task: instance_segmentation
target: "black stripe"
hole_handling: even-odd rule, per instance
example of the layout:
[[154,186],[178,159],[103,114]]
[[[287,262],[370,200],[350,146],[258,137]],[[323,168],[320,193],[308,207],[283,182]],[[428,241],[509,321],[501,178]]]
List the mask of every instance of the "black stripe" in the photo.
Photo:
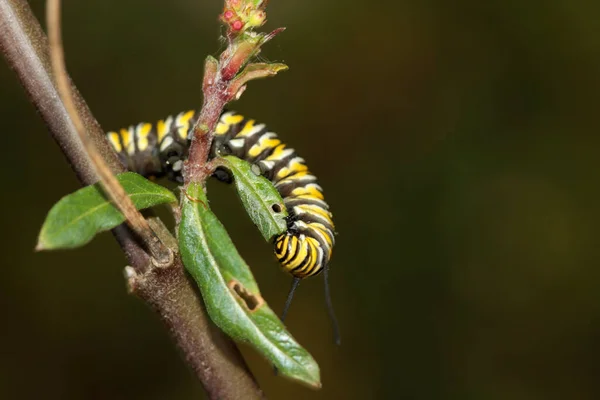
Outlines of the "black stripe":
[[[291,272],[294,272],[299,271],[306,266],[312,264],[312,255],[310,250],[310,246],[307,242],[307,254],[303,261],[296,267],[291,270]],[[314,268],[314,264],[306,272],[302,272],[303,275],[307,275],[307,272],[309,272]]]
[[314,177],[306,178],[308,177],[301,177],[303,178],[298,178],[282,184],[280,184],[276,187],[278,191],[282,197],[289,197],[295,189],[304,187],[312,183],[316,183],[316,178]]
[[[259,158],[265,151],[261,152],[257,157],[252,157],[248,154],[251,148],[261,140],[267,133],[266,126],[262,126],[264,127],[257,132],[253,136],[241,138],[245,140],[244,149],[244,155],[243,159],[251,163],[255,163]],[[255,122],[253,126],[255,129],[256,125],[261,125]],[[250,120],[245,120],[248,121]],[[244,126],[245,128],[245,123]]]
[[[284,248],[282,248],[280,253],[281,255],[282,256],[278,258],[283,261],[285,259],[286,259],[290,252],[290,247],[292,244],[292,237],[290,237],[288,241],[288,246],[287,246]],[[281,238],[282,243],[282,247],[283,246],[285,242],[285,237],[288,235],[283,235],[282,240]]]
[[277,175],[278,172],[283,168],[289,165],[289,164],[292,159],[297,157],[297,155],[295,151],[294,151],[289,155],[276,162],[271,170],[270,170],[268,178],[270,180],[274,183],[281,180],[282,179],[276,179]]
[[296,237],[297,241],[297,245],[295,250],[294,253],[290,259],[289,259],[284,263],[282,264],[285,266],[289,265],[294,260],[298,257],[302,244],[302,242],[299,237],[300,236],[294,235],[292,235]]
[[288,197],[284,198],[285,207],[291,208],[295,206],[302,205],[313,205],[321,207],[325,210],[329,210],[329,206],[324,200],[293,197]]
[[[305,213],[307,212],[300,214],[297,215],[297,220],[301,221],[307,224],[316,223],[318,223],[324,226],[333,232],[334,228],[331,224],[325,221],[326,220],[319,219],[319,217],[314,215],[314,213]],[[309,228],[312,229],[314,228]]]
[[[328,243],[322,239],[319,235],[315,230],[317,228],[310,227],[310,225],[309,225],[305,228],[298,228],[299,233],[301,233],[308,237],[315,239],[320,245],[323,249],[327,249],[327,251],[330,247]],[[328,256],[328,250],[325,254],[324,252],[324,257],[325,261],[327,261],[329,257]],[[327,233],[323,233],[326,235],[330,237]],[[329,229],[332,231],[333,233],[333,229]],[[332,242],[333,242],[333,238],[332,237]]]

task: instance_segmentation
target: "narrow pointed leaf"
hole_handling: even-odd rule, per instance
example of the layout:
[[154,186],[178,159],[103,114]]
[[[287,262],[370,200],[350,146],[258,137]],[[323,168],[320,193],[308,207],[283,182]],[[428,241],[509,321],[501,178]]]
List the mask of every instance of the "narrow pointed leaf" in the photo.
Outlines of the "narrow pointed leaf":
[[263,236],[265,240],[270,241],[273,237],[282,233],[287,230],[287,225],[286,218],[288,214],[282,198],[271,182],[268,179],[253,172],[251,164],[234,156],[226,156],[221,159],[221,164],[233,173],[234,182],[240,198],[248,214]]
[[210,210],[201,185],[190,184],[183,199],[182,216],[179,232],[179,244],[184,265],[199,286],[210,317],[224,332],[236,340],[250,344],[275,365],[281,374],[314,388],[321,387],[319,367],[310,354],[296,342],[275,313],[270,309],[262,297],[248,265],[240,256],[224,228],[217,218]]
[[[83,188],[62,198],[51,208],[41,229],[36,250],[47,250],[73,248],[81,246],[89,242],[97,233],[112,229],[125,221],[124,217],[106,197],[98,183]],[[132,172],[126,172],[116,177],[132,200],[137,209],[149,208],[160,204],[177,202],[176,196],[169,190],[146,179],[140,175]]]

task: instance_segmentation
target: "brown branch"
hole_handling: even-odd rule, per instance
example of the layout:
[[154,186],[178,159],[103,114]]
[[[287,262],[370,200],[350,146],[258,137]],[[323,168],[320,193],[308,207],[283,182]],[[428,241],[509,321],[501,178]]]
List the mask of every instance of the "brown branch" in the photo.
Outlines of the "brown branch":
[[[141,299],[153,308],[164,322],[187,361],[201,381],[211,399],[257,399],[263,396],[235,345],[207,318],[201,298],[194,285],[185,273],[180,258],[176,255],[172,267],[165,269],[156,268],[151,262],[150,257],[125,225],[112,230],[132,267],[126,269],[130,289]],[[48,52],[48,42],[26,0],[0,0],[0,50],[16,73],[31,101],[35,105],[53,137],[59,145],[81,182],[86,185],[97,182],[97,175],[75,129],[74,124],[60,98],[52,76]],[[124,172],[123,167],[105,139],[103,132],[76,88],[72,87],[74,104],[90,139],[113,173]],[[151,226],[164,243],[172,249],[176,249],[175,241],[160,221],[151,221]]]
[[173,253],[158,238],[142,215],[136,208],[110,169],[108,165],[97,150],[86,131],[83,122],[78,113],[71,91],[71,86],[67,73],[64,58],[64,51],[62,42],[61,23],[61,0],[47,0],[47,25],[50,48],[50,59],[58,91],[83,145],[98,176],[105,193],[116,207],[120,210],[125,217],[127,223],[139,237],[157,262],[163,266],[167,266],[173,261]]

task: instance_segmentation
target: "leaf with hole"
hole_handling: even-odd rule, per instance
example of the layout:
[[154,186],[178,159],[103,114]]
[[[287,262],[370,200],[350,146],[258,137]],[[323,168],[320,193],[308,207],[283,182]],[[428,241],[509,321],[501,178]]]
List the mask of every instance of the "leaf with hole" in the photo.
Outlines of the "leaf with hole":
[[208,203],[201,185],[191,183],[182,200],[182,217],[179,229],[179,242],[182,259],[186,268],[198,284],[211,319],[227,334],[236,340],[250,344],[275,365],[281,374],[314,388],[321,387],[319,368],[312,356],[296,342],[275,313],[271,310],[262,297],[249,267],[239,254],[221,223],[208,207]]
[[[107,199],[98,183],[83,188],[62,198],[50,210],[41,229],[36,250],[48,250],[74,248],[81,246],[89,242],[97,233],[112,229],[124,222],[125,218],[117,208]],[[132,172],[127,172],[116,176],[137,209],[143,209],[166,203],[178,202],[176,196],[169,190],[146,179],[140,175]]]
[[252,169],[252,165],[245,161],[233,156],[226,156],[219,160],[220,165],[231,171],[238,194],[247,212],[251,219],[258,228],[265,239],[269,241],[275,236],[279,235],[287,230],[287,223],[286,218],[288,214],[282,198],[271,182],[264,177],[255,173]]

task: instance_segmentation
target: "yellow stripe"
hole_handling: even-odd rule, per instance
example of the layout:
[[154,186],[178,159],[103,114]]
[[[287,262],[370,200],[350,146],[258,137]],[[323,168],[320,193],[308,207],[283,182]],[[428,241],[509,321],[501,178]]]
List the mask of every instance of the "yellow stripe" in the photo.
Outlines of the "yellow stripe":
[[287,236],[291,238],[290,239],[286,247],[289,246],[289,242],[291,242],[291,247],[285,259],[280,260],[281,264],[287,261],[291,258],[292,258],[298,246],[299,242],[298,238],[295,236]]
[[285,183],[293,181],[297,179],[299,179],[308,175],[310,175],[309,171],[301,171],[289,176],[283,180],[277,183],[280,184]]
[[248,153],[250,157],[255,157],[262,153],[265,149],[272,148],[280,144],[282,142],[278,139],[262,139],[250,149]]
[[119,153],[122,151],[122,146],[120,142],[119,135],[118,133],[114,132],[108,132],[107,136],[111,144],[116,152]]
[[176,125],[178,128],[178,133],[181,139],[185,139],[188,137],[188,133],[190,129],[190,123],[189,125],[190,119],[194,116],[194,112],[193,110],[185,113],[186,114],[181,115],[177,118]]
[[245,124],[243,129],[235,136],[238,137],[244,137],[248,135],[253,129],[254,128],[255,120],[248,120]]
[[318,258],[318,252],[317,248],[318,244],[315,239],[311,238],[306,238],[307,246],[309,251],[307,255],[311,259],[299,270],[293,272],[297,275],[305,276],[309,275],[313,270],[317,264]]
[[141,128],[138,124],[138,131],[137,142],[138,150],[142,151],[146,150],[149,144],[148,137],[149,134],[152,128],[152,124],[146,123],[141,126]]
[[333,239],[331,236],[330,232],[324,225],[317,223],[310,223],[309,226],[311,228],[317,230],[321,233],[322,233],[326,240],[328,244],[329,248],[329,256],[331,256],[331,249],[334,243]]
[[333,235],[334,235],[335,226],[334,225],[332,221],[329,225],[331,226],[327,226],[321,223],[317,222],[311,222],[307,224],[309,228],[314,227],[312,228],[317,227],[322,230],[326,232],[332,239],[334,241]]
[[323,199],[319,199],[314,196],[310,195],[297,195],[299,196],[294,196],[294,199],[300,199],[315,200],[319,200],[324,203],[322,206],[324,208],[328,207],[327,206],[327,204]]
[[266,161],[272,161],[270,160],[276,161],[281,158],[286,146],[285,144],[281,144],[277,146],[274,151],[270,156],[266,158]]
[[244,118],[242,115],[238,114],[234,114],[232,115],[228,115],[225,117],[223,122],[229,125],[234,125],[240,123]]
[[303,196],[304,198],[309,197],[313,197],[322,200],[324,199],[324,197],[321,191],[320,191],[315,187],[311,185],[308,185],[308,186],[296,188],[291,193],[292,196]]
[[309,204],[305,204],[303,205],[299,205],[294,207],[294,208],[298,208],[309,214],[316,214],[320,216],[330,223],[333,224],[332,220],[331,219],[331,213],[316,205]]
[[284,254],[283,253],[285,248],[285,245],[284,244],[287,238],[287,236],[282,235],[277,239],[276,246],[276,253],[279,259],[279,257]]
[[280,170],[277,174],[277,179],[281,179],[292,173],[306,171],[308,171],[308,167],[305,164],[294,161],[290,163],[289,167],[285,167]]
[[290,238],[290,235],[285,235],[284,239],[282,240],[282,244],[281,248],[279,252],[279,256],[282,258],[284,255],[288,246]]
[[215,131],[215,135],[224,135],[230,130],[231,126],[241,122],[245,118],[241,115],[237,114],[222,116],[217,125]]
[[298,239],[300,248],[298,254],[293,259],[289,260],[287,264],[284,266],[288,271],[300,265],[307,255],[308,253],[308,245],[306,240],[307,239],[303,240]]
[[131,128],[127,130],[125,129],[121,129],[120,134],[121,132],[121,136],[123,143],[123,145],[129,155],[133,155],[135,151],[135,149],[133,141],[133,133]]
[[159,144],[167,134],[169,130],[170,126],[167,126],[167,125],[164,120],[160,120],[157,124],[157,140]]
[[227,133],[229,130],[230,126],[231,125],[220,122],[219,122],[217,126],[215,131],[215,135],[223,135]]
[[125,129],[121,129],[120,132],[122,140],[124,147],[128,147],[131,140],[131,137],[129,131]]

